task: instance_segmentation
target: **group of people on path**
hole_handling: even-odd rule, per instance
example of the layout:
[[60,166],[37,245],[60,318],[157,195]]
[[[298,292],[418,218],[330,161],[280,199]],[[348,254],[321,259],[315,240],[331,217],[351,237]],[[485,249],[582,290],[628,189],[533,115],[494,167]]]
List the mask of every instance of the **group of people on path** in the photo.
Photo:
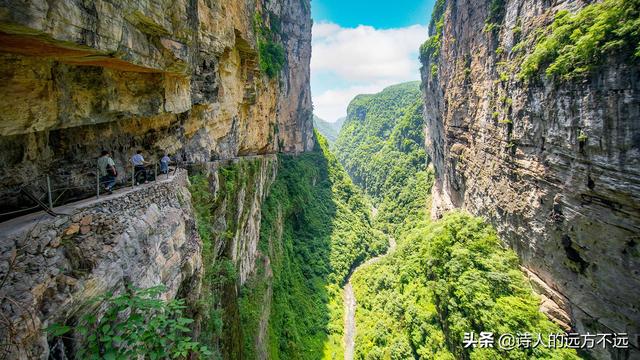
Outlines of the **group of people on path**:
[[[103,150],[100,157],[98,159],[98,171],[99,169],[100,182],[103,186],[105,191],[109,194],[111,194],[115,185],[118,174],[114,161],[109,150]],[[134,168],[134,177],[136,184],[147,183],[147,174],[145,166],[150,163],[144,160],[143,154],[143,150],[139,150],[129,159]],[[160,160],[160,172],[163,174],[169,174],[169,164],[171,160],[169,156],[166,152]]]

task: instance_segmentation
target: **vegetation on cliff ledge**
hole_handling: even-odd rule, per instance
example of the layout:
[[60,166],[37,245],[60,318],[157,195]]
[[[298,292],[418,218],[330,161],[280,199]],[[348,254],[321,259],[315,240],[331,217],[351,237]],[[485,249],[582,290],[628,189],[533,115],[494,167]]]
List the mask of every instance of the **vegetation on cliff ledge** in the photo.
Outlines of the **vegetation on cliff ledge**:
[[254,30],[256,33],[260,68],[270,79],[278,76],[283,67],[285,62],[285,54],[284,47],[277,41],[276,36],[280,31],[280,19],[276,16],[270,13],[269,16],[271,26],[269,27],[265,25],[260,15],[256,14],[254,18]]
[[521,79],[531,78],[544,68],[547,76],[568,79],[586,75],[602,64],[613,54],[619,54],[636,63],[640,60],[640,0],[605,0],[584,7],[574,14],[564,10],[557,13],[548,34],[538,35],[533,52],[524,60],[519,76]]
[[432,63],[431,69],[430,69],[432,76],[436,76],[437,70],[437,65],[436,63],[438,59],[442,41],[442,36],[444,24],[444,15],[446,8],[446,0],[436,0],[433,11],[429,27],[429,37],[420,47],[419,52],[420,60],[423,66],[430,62]]

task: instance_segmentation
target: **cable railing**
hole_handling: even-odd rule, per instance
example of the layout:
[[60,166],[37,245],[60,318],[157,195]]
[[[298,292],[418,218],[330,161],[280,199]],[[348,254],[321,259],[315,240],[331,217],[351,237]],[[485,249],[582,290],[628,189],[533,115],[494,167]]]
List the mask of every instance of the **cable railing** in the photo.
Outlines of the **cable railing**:
[[[106,190],[105,186],[114,180],[100,177],[100,171],[97,167],[93,170],[77,173],[71,173],[51,175],[42,175],[31,179],[27,182],[5,190],[0,198],[0,203],[13,209],[6,211],[0,210],[0,222],[31,213],[42,210],[53,216],[59,215],[54,208],[74,202],[89,199],[94,197],[98,199],[111,193]],[[113,190],[118,190],[126,188],[133,188],[137,186],[167,179],[175,175],[179,167],[179,162],[174,162],[164,171],[160,171],[161,167],[157,163],[144,165],[144,171],[129,164],[123,173],[116,176]]]

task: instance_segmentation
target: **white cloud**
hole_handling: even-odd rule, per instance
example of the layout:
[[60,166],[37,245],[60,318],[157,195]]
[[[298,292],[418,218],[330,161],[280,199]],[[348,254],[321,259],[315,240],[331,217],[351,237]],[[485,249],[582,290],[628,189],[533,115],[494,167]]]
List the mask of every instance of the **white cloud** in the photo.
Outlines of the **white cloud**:
[[346,114],[346,108],[353,96],[362,93],[375,93],[392,84],[419,79],[418,47],[427,39],[427,26],[417,25],[394,29],[376,29],[370,26],[360,25],[355,28],[344,28],[332,23],[316,23],[313,28],[313,50],[311,62],[312,81],[322,74],[331,74],[332,78],[339,79],[340,88],[333,88],[321,81],[324,85],[313,98],[316,115],[331,121]]
[[346,110],[349,103],[356,95],[363,94],[373,94],[378,92],[388,86],[401,82],[402,81],[387,81],[373,83],[369,85],[353,85],[345,88],[335,89],[330,89],[323,92],[316,96],[313,96],[314,112],[317,116],[327,121],[334,122],[339,118],[346,116]]

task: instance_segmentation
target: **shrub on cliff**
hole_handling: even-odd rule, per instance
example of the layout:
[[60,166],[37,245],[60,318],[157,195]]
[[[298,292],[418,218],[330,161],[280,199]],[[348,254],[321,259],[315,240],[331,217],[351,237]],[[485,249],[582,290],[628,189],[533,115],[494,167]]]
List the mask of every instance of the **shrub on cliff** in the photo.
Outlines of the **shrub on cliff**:
[[[429,62],[435,63],[439,57],[439,52],[441,45],[441,40],[444,23],[444,15],[446,8],[446,0],[437,0],[434,6],[429,27],[429,38],[420,46],[419,53],[421,64],[425,65]],[[433,76],[435,76],[433,68],[434,64],[433,63],[431,71]]]
[[550,27],[549,33],[538,37],[533,51],[523,62],[519,76],[522,79],[531,78],[544,68],[547,76],[569,79],[587,74],[603,63],[610,56],[617,54],[622,55],[637,63],[640,59],[640,0],[605,0],[586,6],[574,14],[564,11],[559,11]]
[[[87,314],[73,330],[84,338],[84,345],[77,350],[76,357],[80,359],[186,359],[192,354],[208,356],[213,355],[207,348],[191,338],[191,330],[189,326],[194,320],[183,316],[183,311],[186,307],[183,300],[175,300],[165,301],[157,298],[167,289],[163,286],[158,286],[146,289],[138,289],[118,295],[107,293],[94,301],[103,303],[106,307],[106,311],[100,318],[93,314]],[[72,330],[70,326],[53,325],[48,330],[55,336],[61,336]]]
[[256,13],[254,19],[254,30],[256,34],[260,68],[270,79],[278,76],[283,67],[285,62],[285,54],[284,47],[276,39],[276,35],[280,32],[281,26],[280,19],[273,14],[269,13],[269,17],[271,26],[269,27],[265,25],[260,14]]

